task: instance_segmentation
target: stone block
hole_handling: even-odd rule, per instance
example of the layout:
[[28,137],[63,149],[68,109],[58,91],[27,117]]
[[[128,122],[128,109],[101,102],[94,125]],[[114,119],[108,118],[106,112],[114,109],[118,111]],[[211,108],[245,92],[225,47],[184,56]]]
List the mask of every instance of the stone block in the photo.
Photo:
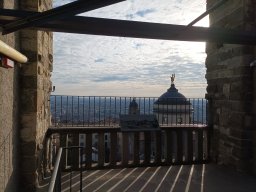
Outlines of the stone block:
[[223,93],[226,98],[229,99],[230,93],[230,84],[227,84],[227,83],[223,85]]
[[37,150],[35,141],[32,141],[28,142],[22,142],[21,147],[22,156],[33,156],[35,155]]
[[[38,45],[35,38],[27,38],[27,35],[26,38],[24,36],[21,44],[21,49],[24,50],[34,52],[32,51],[37,51],[38,47]],[[33,32],[29,34],[35,33]]]
[[232,151],[232,156],[233,156],[237,158],[242,161],[245,161],[253,158],[252,150],[251,145],[251,141],[249,140],[243,140],[243,145],[241,146],[233,146]]
[[253,127],[254,125],[254,117],[249,115],[246,115],[244,118],[244,127]]
[[220,126],[222,127],[219,127],[220,131],[220,134],[227,135],[231,134],[230,133],[230,128],[224,127]]
[[214,11],[214,14],[210,14],[209,17],[210,21],[210,25],[219,25],[223,26],[228,23],[233,21],[234,24],[229,24],[229,27],[233,27],[231,26],[235,25],[235,21],[240,22],[238,21],[242,22],[243,20],[243,0],[238,0],[234,1],[229,1],[224,4],[220,7]]
[[230,95],[230,100],[241,100],[243,93],[239,92],[232,92]]
[[230,136],[237,139],[246,140],[250,140],[252,137],[253,131],[251,130],[245,130],[245,128],[243,127],[239,128],[234,128],[230,129]]
[[25,30],[20,30],[20,35],[21,41],[26,41],[27,39],[34,40],[35,45],[37,41],[37,32],[35,30],[29,29],[23,29]]
[[22,76],[21,79],[21,84],[22,88],[27,89],[36,89],[37,87],[37,76]]
[[38,76],[38,82],[37,86],[38,90],[45,90],[46,92],[45,87],[45,80],[44,76]]
[[35,75],[36,75],[37,71],[37,66],[35,62],[29,62],[26,64],[22,64],[21,70],[21,74],[26,76]]
[[230,117],[228,121],[228,124],[233,127],[242,127],[243,125],[245,113],[241,112],[231,112],[230,115]]
[[37,110],[36,105],[37,107],[37,91],[32,89],[24,89],[23,91],[22,89],[21,103],[22,109],[22,113],[26,113],[24,114],[36,112]]
[[36,123],[36,115],[32,113],[30,114],[23,114],[21,117],[21,123],[22,127],[34,127],[34,126]]
[[23,127],[22,129],[21,127],[20,133],[20,137],[22,141],[27,142],[35,141],[36,139],[36,131],[34,127],[30,128],[32,127]]
[[24,172],[22,175],[22,176],[20,180],[21,185],[20,186],[20,191],[28,192],[37,191],[36,187],[39,186],[35,184],[37,184],[37,173],[35,172]]
[[35,156],[24,156],[23,159],[25,159],[21,162],[22,166],[22,170],[26,173],[34,173],[37,168],[37,157]]
[[20,5],[21,9],[30,11],[34,11],[38,12],[39,11],[38,6],[38,1],[36,0],[37,1],[33,0],[24,0],[20,2]]

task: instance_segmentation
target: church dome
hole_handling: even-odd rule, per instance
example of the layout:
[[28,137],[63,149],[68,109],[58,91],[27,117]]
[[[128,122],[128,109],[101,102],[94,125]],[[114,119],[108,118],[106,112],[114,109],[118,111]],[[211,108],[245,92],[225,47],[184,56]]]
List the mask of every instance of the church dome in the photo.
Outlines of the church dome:
[[171,84],[171,87],[163,94],[156,100],[155,104],[166,105],[189,105],[190,103],[183,94],[179,93],[174,84]]
[[163,94],[154,102],[153,111],[157,118],[160,124],[186,124],[191,122],[191,115],[193,112],[193,107],[190,102],[190,100],[186,98],[183,94],[179,93],[174,84],[175,75],[174,73],[171,77],[171,85],[169,89]]

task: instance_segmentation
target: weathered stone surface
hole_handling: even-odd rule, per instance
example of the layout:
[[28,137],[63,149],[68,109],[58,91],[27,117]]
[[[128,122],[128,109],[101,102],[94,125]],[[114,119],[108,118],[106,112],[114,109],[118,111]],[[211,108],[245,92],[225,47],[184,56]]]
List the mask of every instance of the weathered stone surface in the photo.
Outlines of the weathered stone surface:
[[[19,110],[19,72],[20,70],[18,64],[12,69],[6,69],[0,67],[0,145],[0,191],[10,192],[17,191],[19,182],[19,175],[18,171],[19,159],[19,151],[18,134],[19,126],[18,122],[19,118],[18,114]],[[0,39],[9,45],[19,50],[19,37],[17,33],[13,33],[8,35],[2,36],[0,33]],[[18,1],[14,0],[0,0],[0,8],[4,8],[15,9],[18,5]]]
[[[256,118],[252,118],[255,113],[253,106],[256,106],[255,101],[255,88],[251,64],[255,59],[255,48],[251,46],[218,44],[207,43],[206,51],[207,55],[206,63],[207,71],[206,78],[208,83],[207,92],[207,98],[211,99],[213,108],[211,111],[213,117],[214,137],[214,144],[213,153],[219,162],[233,167],[239,170],[249,171],[248,167],[253,167],[253,158],[256,158],[256,152],[253,156],[253,146],[255,149],[256,143],[252,146],[253,134],[254,136]],[[255,30],[255,2],[247,0],[238,0],[236,1],[228,1],[214,12],[210,14],[210,25],[213,27],[221,27],[240,30]],[[208,8],[217,1],[207,0]]]
[[[21,163],[21,176],[23,185],[22,190],[26,191],[34,189],[38,186],[39,179],[42,172],[40,166],[42,159],[41,151],[44,150],[37,146],[44,146],[42,145],[47,129],[50,124],[50,112],[49,97],[50,93],[49,89],[52,66],[52,60],[49,59],[49,55],[53,55],[52,48],[52,33],[39,31],[27,30],[23,30],[20,32],[21,42],[21,50],[27,56],[29,60],[28,64],[22,66],[21,87],[21,111],[20,109],[21,119],[20,138],[22,143],[21,148],[21,153],[22,157],[26,162]],[[51,8],[51,0],[42,1],[38,0],[34,1],[29,0],[25,0],[20,2],[20,7],[25,10],[38,11],[43,11]],[[26,148],[31,145],[30,149]]]

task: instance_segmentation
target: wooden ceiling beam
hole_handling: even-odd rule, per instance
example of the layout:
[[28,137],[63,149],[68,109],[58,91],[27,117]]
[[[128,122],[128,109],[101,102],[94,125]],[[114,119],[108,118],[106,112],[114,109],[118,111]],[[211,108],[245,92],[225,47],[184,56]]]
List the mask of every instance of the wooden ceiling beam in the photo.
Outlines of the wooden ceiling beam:
[[110,5],[121,2],[126,0],[79,0],[72,2],[43,12],[41,12],[36,13],[26,16],[28,17],[22,18],[4,25],[2,28],[3,28],[3,34],[7,34],[24,28],[31,27],[35,26],[35,25],[40,23],[44,23],[48,21],[57,19],[61,19],[78,14],[89,11],[104,7]]
[[[227,44],[233,44],[256,45],[256,33],[251,32],[231,30],[232,29],[217,28],[193,27],[195,26],[188,27],[184,25],[163,24],[159,23],[153,23],[132,21],[120,20],[101,18],[85,17],[79,16],[72,16],[64,19],[52,20],[45,23],[41,23],[37,24],[34,28],[36,30],[41,30],[57,32],[70,33],[86,34],[97,35],[114,36],[125,37],[137,38],[154,39],[169,40],[188,41],[194,41],[213,42]],[[6,17],[12,18],[15,17],[23,17],[28,14],[32,12],[18,11],[16,15],[14,10],[4,13],[0,11],[0,24],[7,21]]]

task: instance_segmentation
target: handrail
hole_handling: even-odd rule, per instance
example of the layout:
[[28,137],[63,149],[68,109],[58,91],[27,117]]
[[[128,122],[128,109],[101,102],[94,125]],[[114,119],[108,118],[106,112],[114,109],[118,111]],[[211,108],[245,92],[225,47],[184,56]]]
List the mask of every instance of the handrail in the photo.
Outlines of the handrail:
[[48,192],[53,192],[55,185],[55,183],[59,169],[60,162],[62,154],[62,150],[64,149],[60,148],[58,152],[56,160],[54,165],[54,169],[51,179],[49,187]]
[[20,63],[26,63],[28,61],[27,57],[13,48],[8,45],[2,41],[0,39],[0,54],[2,54]]

